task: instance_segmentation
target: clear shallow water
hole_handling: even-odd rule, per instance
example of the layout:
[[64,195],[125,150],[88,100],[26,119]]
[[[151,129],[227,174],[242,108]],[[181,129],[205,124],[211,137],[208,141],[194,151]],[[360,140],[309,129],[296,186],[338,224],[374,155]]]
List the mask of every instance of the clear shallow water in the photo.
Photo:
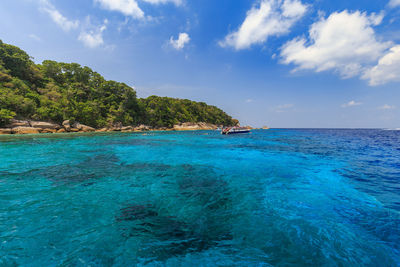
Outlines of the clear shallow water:
[[222,136],[216,132],[178,132],[136,134],[7,136],[0,136],[0,266],[28,265],[33,266],[226,266],[400,266],[400,131],[368,130],[298,130],[255,131],[248,135]]

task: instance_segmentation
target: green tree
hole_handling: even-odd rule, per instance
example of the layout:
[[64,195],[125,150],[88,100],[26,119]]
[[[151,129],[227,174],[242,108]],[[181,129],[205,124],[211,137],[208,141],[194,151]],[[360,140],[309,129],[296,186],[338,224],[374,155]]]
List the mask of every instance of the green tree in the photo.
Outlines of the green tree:
[[5,109],[0,109],[0,126],[3,126],[9,123],[9,121],[15,117],[16,115],[16,113],[12,111]]

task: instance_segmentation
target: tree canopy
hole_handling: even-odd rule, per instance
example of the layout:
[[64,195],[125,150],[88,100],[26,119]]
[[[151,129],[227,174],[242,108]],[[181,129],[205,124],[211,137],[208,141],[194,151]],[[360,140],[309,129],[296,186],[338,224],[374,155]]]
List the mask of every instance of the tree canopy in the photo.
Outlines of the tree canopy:
[[105,80],[102,76],[88,67],[83,67],[76,63],[63,63],[47,60],[39,64],[35,64],[26,52],[15,46],[3,43],[0,39],[0,125],[5,125],[11,118],[19,118],[49,121],[60,123],[64,120],[78,121],[82,123],[96,128],[119,123],[126,125],[133,125],[146,124],[155,127],[171,127],[175,124],[186,122],[204,122],[222,125],[233,125],[237,122],[220,109],[202,102],[196,102],[184,99],[177,99],[165,97],[152,96],[142,99],[138,99],[133,88],[123,83]]

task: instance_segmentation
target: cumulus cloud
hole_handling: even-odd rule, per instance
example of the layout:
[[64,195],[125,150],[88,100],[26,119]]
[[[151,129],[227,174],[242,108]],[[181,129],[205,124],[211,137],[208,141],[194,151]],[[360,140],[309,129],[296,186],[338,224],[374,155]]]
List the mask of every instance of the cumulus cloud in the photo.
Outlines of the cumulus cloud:
[[400,0],[390,0],[389,5],[389,6],[393,8],[396,7],[400,6]]
[[105,20],[103,25],[93,29],[84,31],[81,32],[78,38],[78,40],[83,42],[84,45],[90,48],[95,48],[100,46],[104,44],[103,36],[103,32],[107,29],[108,20]]
[[348,78],[362,74],[381,57],[385,50],[391,46],[391,42],[381,42],[377,40],[373,27],[381,23],[383,16],[374,14],[370,15],[358,11],[354,12],[350,12],[346,11],[332,13],[327,19],[322,18],[317,22],[311,25],[309,32],[309,39],[303,38],[297,38],[288,42],[282,47],[281,52],[282,62],[285,64],[292,64],[296,65],[295,70],[313,70],[317,72],[332,70],[340,74],[344,78]]
[[76,21],[70,20],[64,16],[47,0],[40,0],[40,9],[44,12],[48,14],[55,23],[65,31],[69,31],[72,29],[76,29],[79,25],[79,21],[75,20]]
[[349,102],[342,105],[342,108],[344,108],[356,106],[362,105],[362,104],[361,102],[357,102],[353,100]]
[[396,45],[389,50],[389,52],[379,59],[379,61],[377,65],[366,71],[366,72],[363,76],[364,79],[368,79],[371,86],[375,86],[383,84],[388,82],[395,81],[400,81],[400,45]]
[[176,5],[176,6],[180,6],[182,4],[182,0],[142,0],[142,1],[152,4],[163,4],[172,3]]
[[378,109],[385,110],[391,110],[396,108],[396,106],[392,105],[385,104],[382,106],[378,107]]
[[97,3],[99,3],[102,8],[107,10],[116,11],[120,12],[126,16],[130,16],[137,19],[142,19],[144,18],[144,14],[143,10],[139,7],[137,2],[135,1],[137,0],[93,0]]
[[254,44],[259,44],[263,43],[271,36],[281,35],[289,32],[290,28],[307,12],[307,5],[302,4],[299,0],[262,0],[259,4],[252,7],[248,12],[244,21],[238,30],[227,35],[224,40],[219,42],[219,45],[223,47],[232,47],[237,50],[245,49],[250,47]]
[[[95,3],[99,3],[102,8],[107,10],[120,12],[126,16],[130,16],[136,19],[145,19],[145,14],[143,10],[139,7],[137,0],[94,0]],[[182,0],[143,0],[141,1],[156,5],[171,3],[176,4],[174,5],[179,6],[182,4]]]
[[171,37],[169,41],[170,44],[174,49],[179,50],[183,49],[186,44],[190,42],[190,38],[188,34],[186,33],[180,33],[178,37],[179,38],[175,40],[171,35]]
[[104,44],[104,42],[101,31],[99,32],[89,31],[91,32],[81,32],[81,33],[78,38],[78,40],[82,41],[84,44],[86,46],[90,48],[95,48],[103,44]]

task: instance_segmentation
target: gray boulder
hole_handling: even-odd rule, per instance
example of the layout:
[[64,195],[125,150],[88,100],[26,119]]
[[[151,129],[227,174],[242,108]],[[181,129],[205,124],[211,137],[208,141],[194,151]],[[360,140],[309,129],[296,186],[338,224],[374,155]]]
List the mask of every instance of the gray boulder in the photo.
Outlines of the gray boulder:
[[62,124],[63,126],[66,131],[70,131],[71,129],[70,120],[65,120]]
[[150,127],[145,125],[139,125],[141,126],[137,126],[135,129],[135,131],[149,131],[150,129]]
[[95,129],[89,126],[82,124],[78,123],[80,122],[75,122],[72,126],[72,128],[77,129],[80,131],[85,132],[91,132],[95,131]]
[[35,121],[31,121],[30,123],[31,127],[43,129],[52,129],[57,130],[61,128],[61,126],[57,124],[47,122]]
[[6,128],[13,128],[22,126],[23,127],[29,127],[31,126],[29,122],[29,121],[22,120],[18,120],[12,119],[8,125],[7,124]]

